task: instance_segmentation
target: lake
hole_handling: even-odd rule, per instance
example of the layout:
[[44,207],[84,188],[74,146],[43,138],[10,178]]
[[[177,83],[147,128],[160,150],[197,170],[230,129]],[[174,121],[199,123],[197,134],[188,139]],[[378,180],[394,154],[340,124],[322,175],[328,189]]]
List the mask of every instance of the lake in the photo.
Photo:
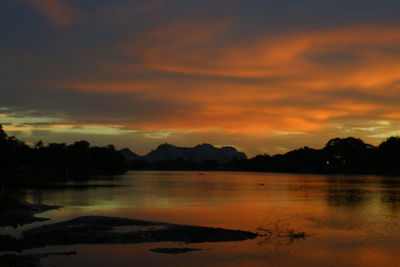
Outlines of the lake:
[[[77,251],[76,256],[50,256],[43,260],[44,266],[190,266],[400,266],[400,178],[390,177],[261,173],[233,172],[138,171],[132,171],[112,179],[106,177],[84,182],[71,182],[55,188],[29,190],[25,191],[25,200],[35,203],[62,205],[63,209],[50,211],[37,216],[51,218],[46,224],[85,215],[104,215],[174,223],[257,231],[261,228],[278,232],[287,229],[308,234],[305,238],[292,239],[277,235],[238,242],[189,244],[155,243],[127,245],[86,245],[33,249],[28,252]],[[178,255],[158,254],[148,250],[160,247],[188,247],[205,249]],[[36,223],[16,229],[2,229],[17,235],[19,231],[43,224]]]

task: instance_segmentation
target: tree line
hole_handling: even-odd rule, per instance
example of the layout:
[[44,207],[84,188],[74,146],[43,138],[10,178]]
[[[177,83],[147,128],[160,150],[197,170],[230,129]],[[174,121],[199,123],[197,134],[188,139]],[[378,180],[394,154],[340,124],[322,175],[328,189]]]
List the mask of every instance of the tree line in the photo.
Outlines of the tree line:
[[400,137],[390,137],[379,145],[375,146],[365,143],[362,139],[351,137],[347,138],[336,138],[329,140],[322,149],[316,149],[305,147],[290,151],[284,154],[280,154],[272,156],[268,155],[259,155],[244,161],[233,160],[228,164],[232,167],[242,170],[257,171],[291,172],[306,173],[333,173],[356,174],[375,174],[396,175],[400,174]]
[[0,124],[0,177],[2,180],[15,181],[21,180],[25,181],[30,180],[35,181],[73,179],[85,178],[94,175],[111,175],[124,173],[126,170],[125,160],[121,153],[115,149],[114,145],[109,145],[104,147],[90,146],[89,142],[85,141],[78,141],[70,145],[63,143],[51,143],[46,146],[42,141],[38,141],[33,148],[13,136],[8,136]]
[[128,168],[133,169],[151,169],[174,170],[224,170],[247,171],[283,172],[302,173],[332,173],[355,174],[371,174],[400,175],[400,137],[390,137],[379,145],[375,146],[366,143],[360,139],[352,137],[346,138],[336,138],[329,140],[322,149],[314,149],[306,146],[302,148],[290,151],[284,154],[270,155],[266,154],[262,155],[258,155],[252,158],[239,160],[240,159],[234,158],[227,162],[204,161],[204,162],[185,161],[181,159],[171,160],[159,162],[147,162],[143,160],[137,160],[128,163]]
[[127,168],[132,169],[186,170],[223,170],[246,171],[286,172],[301,173],[328,173],[400,175],[400,137],[390,137],[377,146],[370,145],[358,138],[351,137],[345,138],[336,138],[329,140],[322,149],[314,149],[306,146],[302,148],[293,150],[283,154],[272,155],[264,154],[248,159],[241,159],[233,158],[227,162],[205,161],[201,162],[187,161],[180,159],[149,163],[143,160],[132,161],[127,163],[122,154],[111,145],[103,147],[92,146],[86,141],[78,141],[70,145],[63,143],[51,143],[46,146],[40,141],[32,147],[12,136],[8,136],[0,124],[0,178],[12,180],[25,178],[34,181],[47,180],[73,179],[101,175],[123,174]]

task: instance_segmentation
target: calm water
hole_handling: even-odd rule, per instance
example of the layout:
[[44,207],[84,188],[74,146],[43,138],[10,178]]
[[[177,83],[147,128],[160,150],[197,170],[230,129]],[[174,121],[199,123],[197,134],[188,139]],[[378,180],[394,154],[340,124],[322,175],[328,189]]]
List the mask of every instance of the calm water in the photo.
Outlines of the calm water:
[[[258,227],[267,228],[292,229],[305,232],[311,236],[304,239],[292,240],[276,237],[270,239],[262,238],[240,242],[189,244],[154,243],[131,245],[89,245],[35,249],[30,252],[78,250],[77,256],[50,256],[42,261],[47,266],[232,266],[400,266],[400,178],[392,178],[372,176],[333,176],[257,173],[213,172],[172,172],[144,171],[142,172],[130,172],[113,180],[107,178],[80,184],[74,184],[62,189],[31,190],[26,192],[26,200],[37,203],[63,205],[64,209],[47,212],[40,216],[51,218],[55,222],[83,215],[106,215],[185,224],[190,224],[256,231]],[[178,255],[166,255],[150,252],[149,248],[172,247],[202,248],[206,250]]]

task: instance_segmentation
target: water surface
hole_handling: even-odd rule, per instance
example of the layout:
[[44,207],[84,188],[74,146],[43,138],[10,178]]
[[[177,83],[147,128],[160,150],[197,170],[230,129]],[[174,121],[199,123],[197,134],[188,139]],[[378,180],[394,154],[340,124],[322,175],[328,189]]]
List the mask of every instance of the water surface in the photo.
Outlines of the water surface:
[[[191,244],[156,243],[128,245],[89,245],[35,249],[30,252],[77,250],[77,256],[51,256],[42,261],[48,266],[242,266],[400,266],[400,178],[372,176],[339,176],[228,172],[202,172],[141,171],[133,172],[111,179],[107,178],[78,183],[70,183],[63,187],[26,191],[25,199],[34,203],[64,205],[63,209],[46,212],[40,216],[52,218],[50,222],[56,222],[84,215],[97,215],[114,216],[183,224],[189,224],[255,231],[259,228],[276,229],[291,229],[308,233],[308,238],[291,240],[287,238],[262,238],[240,242]],[[205,249],[181,255],[166,255],[150,252],[148,249],[162,247],[188,247]],[[41,223],[23,227],[26,230]]]

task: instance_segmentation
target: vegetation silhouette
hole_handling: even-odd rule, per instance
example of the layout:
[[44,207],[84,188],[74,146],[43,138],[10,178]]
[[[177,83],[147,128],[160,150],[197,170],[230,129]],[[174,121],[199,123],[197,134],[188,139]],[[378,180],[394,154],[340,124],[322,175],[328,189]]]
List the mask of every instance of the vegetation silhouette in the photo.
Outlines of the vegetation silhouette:
[[197,161],[178,158],[160,161],[148,161],[143,157],[138,156],[131,160],[126,160],[121,152],[116,150],[112,144],[105,147],[93,147],[86,141],[78,141],[70,145],[63,143],[51,143],[46,146],[40,140],[32,147],[12,136],[8,136],[0,124],[0,171],[1,183],[22,181],[22,183],[30,182],[64,180],[88,177],[95,175],[111,175],[124,173],[126,169],[143,170],[151,169],[166,170],[217,170],[250,171],[284,172],[299,173],[356,174],[369,174],[400,175],[400,137],[390,137],[379,145],[375,146],[366,143],[362,140],[354,137],[330,139],[322,149],[314,149],[306,146],[283,154],[271,155],[258,155],[250,159],[234,157],[225,162],[209,160]]
[[40,183],[41,182],[76,179],[86,178],[95,175],[108,175],[121,174],[126,171],[125,159],[121,153],[115,149],[114,145],[109,145],[105,147],[93,147],[86,141],[78,141],[70,145],[63,143],[51,143],[45,146],[42,141],[38,141],[33,148],[12,136],[8,136],[0,124],[0,175],[1,179],[0,184],[19,184],[23,185]]
[[253,171],[269,171],[284,172],[307,173],[327,173],[332,174],[336,173],[349,174],[373,174],[396,175],[400,174],[400,167],[398,163],[400,159],[400,137],[391,137],[381,143],[378,147],[365,143],[360,139],[351,137],[345,138],[336,138],[329,140],[322,149],[314,149],[306,147],[298,149],[282,154],[272,156],[266,155],[260,155],[245,161],[238,162],[238,169]]
[[128,162],[128,168],[138,170],[154,169],[163,170],[221,170],[244,171],[286,172],[297,173],[350,174],[369,174],[400,175],[400,137],[390,137],[378,146],[374,146],[366,143],[360,139],[352,137],[345,138],[336,138],[329,140],[322,149],[316,149],[305,147],[290,151],[284,154],[270,155],[266,154],[262,155],[258,155],[249,159],[239,159],[234,157],[227,162],[207,161],[197,162],[180,159],[167,160],[154,162],[145,161],[145,158],[132,160]]

